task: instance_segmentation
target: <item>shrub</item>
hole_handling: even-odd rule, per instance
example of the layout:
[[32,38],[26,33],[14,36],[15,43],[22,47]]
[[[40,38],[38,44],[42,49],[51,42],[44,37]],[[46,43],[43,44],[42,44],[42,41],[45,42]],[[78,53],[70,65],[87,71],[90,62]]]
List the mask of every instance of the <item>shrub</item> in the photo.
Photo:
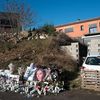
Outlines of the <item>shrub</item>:
[[34,41],[34,46],[33,46],[35,53],[35,60],[34,58],[35,63],[46,66],[49,66],[50,64],[54,64],[60,68],[64,68],[71,71],[71,70],[75,70],[77,66],[76,62],[74,60],[69,54],[70,53],[66,53],[63,51],[61,49],[56,38],[54,37],[50,37],[50,38],[43,40],[39,40],[41,39]]

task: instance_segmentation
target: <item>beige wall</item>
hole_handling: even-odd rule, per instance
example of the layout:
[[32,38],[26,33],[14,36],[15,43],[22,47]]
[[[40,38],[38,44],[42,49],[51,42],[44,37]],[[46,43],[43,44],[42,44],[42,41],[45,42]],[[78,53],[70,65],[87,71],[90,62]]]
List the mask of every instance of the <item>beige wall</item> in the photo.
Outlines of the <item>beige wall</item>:
[[72,45],[62,46],[61,46],[63,50],[64,50],[71,55],[74,59],[78,61],[79,59],[79,43],[77,42],[73,43],[70,44]]

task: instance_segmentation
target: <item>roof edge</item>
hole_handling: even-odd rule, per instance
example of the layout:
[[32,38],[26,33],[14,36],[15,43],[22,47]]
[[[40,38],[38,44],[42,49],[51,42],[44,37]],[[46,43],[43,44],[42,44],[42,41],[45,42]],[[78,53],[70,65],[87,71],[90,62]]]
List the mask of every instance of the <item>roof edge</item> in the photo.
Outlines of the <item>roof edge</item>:
[[78,21],[66,24],[58,25],[54,27],[56,28],[66,26],[77,24],[81,23],[86,22],[97,20],[100,20],[100,17],[96,17],[96,18],[87,19],[87,20]]

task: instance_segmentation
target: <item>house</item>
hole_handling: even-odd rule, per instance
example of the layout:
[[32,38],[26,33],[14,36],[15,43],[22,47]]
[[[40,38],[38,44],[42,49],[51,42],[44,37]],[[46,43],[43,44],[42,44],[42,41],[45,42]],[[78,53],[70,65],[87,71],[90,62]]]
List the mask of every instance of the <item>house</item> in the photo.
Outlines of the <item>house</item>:
[[56,31],[61,32],[63,32],[67,35],[72,38],[78,38],[83,36],[87,34],[92,34],[100,32],[100,17],[91,19],[86,20],[82,20],[81,22],[81,20],[74,22],[66,24],[62,24],[62,25],[55,26],[56,30]]
[[89,54],[100,54],[100,17],[96,18],[86,20],[80,21],[79,21],[71,23],[61,25],[55,26],[56,30],[56,31],[64,33],[73,39],[78,40],[75,42],[71,42],[70,45],[67,45],[63,46],[63,48],[70,52],[70,53],[76,61],[77,61],[82,64],[82,57],[87,56]]
[[0,13],[0,33],[13,33],[17,32],[21,30],[21,26],[19,22],[19,15],[15,13],[1,12]]

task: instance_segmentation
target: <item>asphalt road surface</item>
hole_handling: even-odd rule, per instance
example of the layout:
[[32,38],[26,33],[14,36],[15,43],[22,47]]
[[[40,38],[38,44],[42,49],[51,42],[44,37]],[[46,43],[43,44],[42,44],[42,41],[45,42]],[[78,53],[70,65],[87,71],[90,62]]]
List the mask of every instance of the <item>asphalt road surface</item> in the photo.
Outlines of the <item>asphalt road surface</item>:
[[50,95],[44,96],[37,98],[38,97],[28,98],[24,95],[18,94],[18,93],[4,92],[0,92],[0,100],[100,100],[100,92],[96,92],[84,90],[75,90],[71,91],[66,91],[61,93],[57,95]]

